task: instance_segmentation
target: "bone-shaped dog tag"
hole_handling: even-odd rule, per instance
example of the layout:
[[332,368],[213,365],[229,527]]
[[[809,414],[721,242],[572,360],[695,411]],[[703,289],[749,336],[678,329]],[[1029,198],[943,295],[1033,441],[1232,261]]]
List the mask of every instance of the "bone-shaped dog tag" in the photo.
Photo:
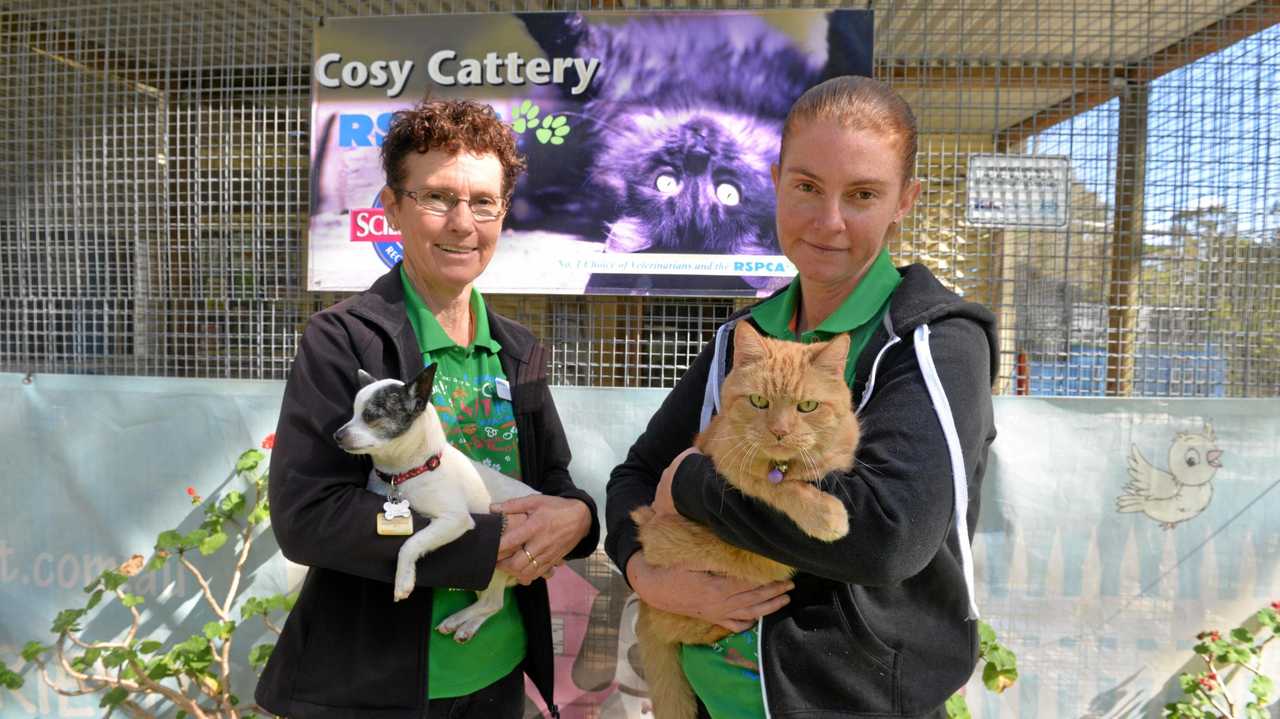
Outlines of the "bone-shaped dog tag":
[[405,536],[413,534],[413,526],[408,503],[405,499],[400,501],[388,501],[383,504],[384,511],[377,515],[377,534],[385,536]]

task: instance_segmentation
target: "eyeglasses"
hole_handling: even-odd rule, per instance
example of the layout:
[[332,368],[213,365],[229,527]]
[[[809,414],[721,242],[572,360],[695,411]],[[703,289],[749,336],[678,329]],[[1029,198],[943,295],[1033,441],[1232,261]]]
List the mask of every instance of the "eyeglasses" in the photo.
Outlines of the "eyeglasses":
[[411,198],[422,209],[432,214],[441,216],[445,215],[461,202],[466,202],[474,219],[479,222],[494,221],[501,217],[504,211],[501,200],[487,196],[482,196],[464,199],[448,191],[427,188],[415,191],[396,189],[397,193]]

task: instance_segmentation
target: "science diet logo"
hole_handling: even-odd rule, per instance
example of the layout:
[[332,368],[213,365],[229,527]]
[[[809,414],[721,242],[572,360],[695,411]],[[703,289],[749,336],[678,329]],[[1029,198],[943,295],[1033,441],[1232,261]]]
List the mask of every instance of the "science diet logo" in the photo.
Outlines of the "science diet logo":
[[375,198],[374,207],[353,209],[350,214],[349,237],[350,242],[370,242],[379,259],[389,268],[403,259],[403,246],[400,240],[401,235],[391,227],[380,205],[380,200]]

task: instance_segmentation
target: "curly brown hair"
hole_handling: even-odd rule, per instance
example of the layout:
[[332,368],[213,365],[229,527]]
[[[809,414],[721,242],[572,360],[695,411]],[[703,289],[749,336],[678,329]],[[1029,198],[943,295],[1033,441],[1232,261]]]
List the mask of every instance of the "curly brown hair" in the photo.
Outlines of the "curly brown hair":
[[381,159],[387,185],[393,189],[403,189],[406,171],[403,160],[411,152],[425,153],[438,149],[454,155],[464,151],[479,155],[493,153],[499,160],[503,169],[503,197],[509,200],[516,181],[526,168],[525,159],[517,152],[514,134],[489,105],[465,99],[425,99],[410,109],[396,112],[381,147]]

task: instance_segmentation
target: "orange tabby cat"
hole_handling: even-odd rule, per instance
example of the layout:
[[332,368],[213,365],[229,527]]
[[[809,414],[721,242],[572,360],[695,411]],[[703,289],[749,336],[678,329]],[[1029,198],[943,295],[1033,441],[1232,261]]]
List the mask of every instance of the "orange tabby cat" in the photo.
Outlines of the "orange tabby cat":
[[[851,340],[843,334],[828,342],[805,345],[763,337],[745,320],[734,331],[734,366],[721,387],[722,409],[695,440],[695,446],[712,459],[717,470],[730,485],[788,515],[804,533],[823,541],[835,541],[848,533],[848,517],[844,504],[815,486],[830,472],[850,469],[860,433],[843,373]],[[679,566],[698,556],[697,568],[762,584],[791,578],[795,571],[791,567],[728,544],[706,528],[677,515],[656,516],[650,507],[633,511],[646,561],[654,566]],[[636,631],[656,719],[694,719],[697,706],[680,664],[680,644],[711,644],[731,632],[709,622],[641,605]]]

